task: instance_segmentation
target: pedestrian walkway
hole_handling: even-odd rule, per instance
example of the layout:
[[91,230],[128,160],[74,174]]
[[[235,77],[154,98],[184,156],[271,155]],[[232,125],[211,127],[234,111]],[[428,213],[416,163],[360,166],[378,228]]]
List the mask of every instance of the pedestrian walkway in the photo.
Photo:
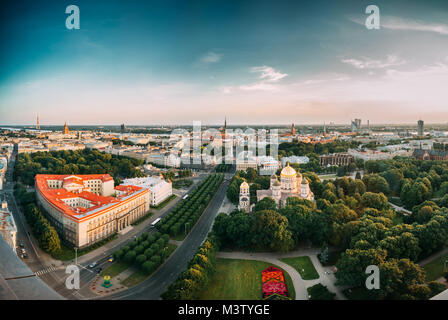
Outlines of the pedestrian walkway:
[[44,269],[38,271],[34,273],[36,276],[40,276],[57,270],[60,268],[53,266],[49,266],[51,267],[48,267]]
[[[338,300],[346,300],[346,296],[342,293],[342,289],[334,285],[336,281],[332,267],[323,267],[316,255],[321,251],[315,248],[304,248],[286,253],[279,253],[271,252],[261,253],[239,252],[218,252],[216,256],[219,258],[248,260],[254,260],[267,262],[279,266],[289,274],[292,280],[296,294],[296,300],[308,300],[308,295],[307,288],[320,283],[328,288],[331,292],[335,293]],[[281,261],[280,259],[290,257],[299,257],[302,256],[309,256],[315,268],[319,275],[319,279],[309,280],[303,280],[298,271],[289,265]]]

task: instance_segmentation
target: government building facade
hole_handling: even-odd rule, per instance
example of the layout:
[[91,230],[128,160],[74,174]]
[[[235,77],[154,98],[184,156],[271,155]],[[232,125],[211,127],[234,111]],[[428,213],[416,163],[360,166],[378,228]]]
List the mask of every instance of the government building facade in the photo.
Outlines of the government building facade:
[[149,190],[141,186],[124,185],[114,186],[114,179],[109,174],[77,175],[52,175],[38,174],[35,178],[35,187],[38,203],[47,212],[47,217],[63,239],[75,246],[81,248],[89,246],[126,228],[149,212],[150,203]]

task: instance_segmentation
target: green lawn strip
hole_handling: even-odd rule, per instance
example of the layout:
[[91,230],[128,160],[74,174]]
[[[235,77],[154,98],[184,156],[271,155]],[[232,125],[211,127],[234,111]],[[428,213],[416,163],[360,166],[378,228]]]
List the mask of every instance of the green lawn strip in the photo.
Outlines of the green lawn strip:
[[[271,265],[277,268],[281,269],[280,267],[266,262],[251,260],[227,259],[218,258],[216,261],[216,272],[203,292],[200,298],[202,300],[262,300],[262,271]],[[293,283],[289,274],[282,269],[284,273],[286,284],[291,298],[295,300],[295,291]]]
[[177,197],[175,194],[172,194],[172,195],[161,203],[156,206],[152,206],[150,207],[156,210],[159,210],[163,208],[170,202]]
[[281,261],[286,263],[291,266],[299,272],[303,280],[311,280],[318,279],[319,275],[316,270],[311,260],[308,256],[303,256],[299,257],[285,258],[280,259]]
[[[51,254],[52,258],[63,261],[74,260],[75,258],[75,251],[73,247],[70,247],[63,243],[61,243],[61,248],[60,252],[55,253]],[[117,238],[118,236],[119,235],[115,234],[111,236],[110,237],[100,241],[84,249],[78,250],[77,253],[77,257],[79,257],[85,254],[95,250],[103,246],[113,240]]]
[[[144,272],[143,270],[139,269],[133,273],[128,277],[122,281],[121,280],[121,284],[122,284],[129,288],[130,287],[134,286],[147,279],[152,273],[149,274]],[[169,243],[165,246],[167,246],[167,256],[166,260],[176,249],[178,247],[174,244]],[[154,273],[158,268],[153,272]]]
[[[426,281],[431,281],[436,280],[444,275],[444,263],[448,258],[448,254],[447,254],[437,258],[424,266],[423,267],[426,273]],[[448,261],[446,265],[448,269]]]
[[153,216],[154,212],[150,211],[150,212],[146,214],[146,215],[135,221],[130,225],[135,226],[141,223],[149,218]]
[[102,271],[100,274],[101,277],[108,275],[113,278],[122,272],[129,268],[129,266],[127,263],[121,262],[115,262]]

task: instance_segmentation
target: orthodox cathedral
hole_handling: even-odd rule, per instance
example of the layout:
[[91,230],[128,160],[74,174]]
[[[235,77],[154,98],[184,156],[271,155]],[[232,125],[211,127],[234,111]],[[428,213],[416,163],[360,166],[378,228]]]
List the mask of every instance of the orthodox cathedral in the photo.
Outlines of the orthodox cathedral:
[[[289,197],[295,197],[312,201],[314,201],[314,194],[310,189],[308,181],[301,174],[296,172],[289,164],[286,167],[282,169],[280,176],[280,182],[275,174],[271,176],[270,183],[270,188],[267,190],[257,190],[257,201],[259,201],[266,197],[270,197],[276,202],[279,208],[285,205]],[[244,211],[249,212],[251,207],[250,202],[249,186],[247,182],[243,182],[240,187],[240,199],[238,209]]]

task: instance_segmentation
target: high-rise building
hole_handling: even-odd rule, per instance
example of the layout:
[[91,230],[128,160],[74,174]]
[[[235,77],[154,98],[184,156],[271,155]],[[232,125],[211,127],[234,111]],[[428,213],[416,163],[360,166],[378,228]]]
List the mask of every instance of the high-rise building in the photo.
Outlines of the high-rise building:
[[291,129],[291,135],[294,136],[296,135],[296,132],[295,125],[293,122]]
[[424,122],[423,120],[419,120],[418,123],[418,136],[423,136],[424,134]]
[[126,128],[125,124],[121,124],[120,129],[121,127],[121,131],[122,133],[126,132]]
[[36,130],[40,130],[39,117],[37,113],[37,117]]
[[355,119],[351,121],[351,131],[354,132],[359,132],[361,129],[361,119]]

